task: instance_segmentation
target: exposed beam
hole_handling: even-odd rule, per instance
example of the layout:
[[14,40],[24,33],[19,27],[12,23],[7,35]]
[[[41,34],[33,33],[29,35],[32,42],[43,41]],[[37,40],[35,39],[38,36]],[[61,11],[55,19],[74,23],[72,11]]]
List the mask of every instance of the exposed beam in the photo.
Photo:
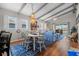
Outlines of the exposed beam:
[[49,3],[46,3],[42,5],[39,9],[34,12],[35,14],[47,5]]
[[45,18],[47,19],[60,13],[74,6],[72,5],[74,4],[70,5],[70,6],[66,8],[61,10],[54,14],[49,16],[50,17]]
[[79,13],[78,16],[76,18],[76,25],[79,21],[78,18],[79,20]]
[[20,13],[27,4],[28,3],[23,3],[19,11],[18,10],[18,15]]
[[72,9],[60,15],[59,15],[55,17],[59,17],[67,14],[73,11],[75,9]]
[[[75,9],[72,9],[64,13],[57,16],[55,17],[59,17],[67,14],[73,11]],[[50,19],[49,18],[49,20],[50,20]],[[44,20],[43,19],[43,21],[44,21]]]
[[61,4],[52,9],[39,17],[36,19],[39,19],[49,13],[62,6],[63,5],[65,4],[63,3],[61,3]]
[[77,9],[77,5],[79,4],[75,3],[74,3],[73,7],[74,9],[73,13],[76,13]]

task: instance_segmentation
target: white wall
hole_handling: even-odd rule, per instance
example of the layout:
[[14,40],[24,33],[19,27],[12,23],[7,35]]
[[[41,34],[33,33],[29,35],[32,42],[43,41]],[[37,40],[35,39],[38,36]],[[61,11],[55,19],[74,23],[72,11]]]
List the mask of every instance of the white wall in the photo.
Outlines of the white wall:
[[3,18],[1,8],[0,9],[0,30],[4,29],[3,28],[3,19],[2,21]]
[[[13,36],[12,35],[12,39],[16,39],[17,35],[16,34],[16,30],[19,29],[23,30],[24,31],[25,30],[26,32],[29,28],[29,18],[27,16],[20,14],[21,15],[17,15],[17,13],[9,10],[1,9],[0,10],[0,29],[1,29],[12,32]],[[10,29],[9,26],[9,22],[11,21],[15,23],[16,23],[16,28],[12,29],[14,28]],[[22,23],[26,23],[27,24],[28,22],[27,29],[22,29]],[[13,17],[14,19],[13,20],[9,18]]]
[[79,42],[79,23],[77,24],[78,28],[78,44]]
[[46,31],[47,26],[45,22],[43,21],[39,21],[38,19],[37,23],[38,21],[38,27],[39,25],[38,30],[41,31]]
[[78,16],[79,12],[79,2],[78,4],[76,14],[76,18]]
[[[79,3],[78,3],[76,15],[76,19],[79,13]],[[77,24],[78,28],[78,44],[79,42],[79,23]],[[78,19],[79,21],[79,18]]]

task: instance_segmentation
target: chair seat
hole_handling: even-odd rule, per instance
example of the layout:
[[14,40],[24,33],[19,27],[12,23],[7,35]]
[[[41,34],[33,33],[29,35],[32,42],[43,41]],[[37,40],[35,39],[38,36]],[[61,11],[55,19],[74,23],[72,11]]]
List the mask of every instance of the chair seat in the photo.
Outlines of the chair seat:
[[31,41],[27,41],[26,43],[33,43]]
[[43,41],[37,41],[37,43],[43,43]]

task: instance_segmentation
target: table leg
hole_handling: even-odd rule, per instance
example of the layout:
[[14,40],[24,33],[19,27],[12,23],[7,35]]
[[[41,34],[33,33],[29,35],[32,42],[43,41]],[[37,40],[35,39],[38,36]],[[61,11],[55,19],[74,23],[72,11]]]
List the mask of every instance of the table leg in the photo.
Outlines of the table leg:
[[35,36],[33,39],[33,49],[35,52]]

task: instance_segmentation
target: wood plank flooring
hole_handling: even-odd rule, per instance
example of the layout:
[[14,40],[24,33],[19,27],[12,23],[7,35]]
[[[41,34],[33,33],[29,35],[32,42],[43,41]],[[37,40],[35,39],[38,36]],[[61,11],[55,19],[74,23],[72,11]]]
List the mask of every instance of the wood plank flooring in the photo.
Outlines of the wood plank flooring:
[[[55,43],[51,45],[48,47],[47,48],[47,49],[39,53],[38,52],[38,56],[66,56],[66,55],[63,51],[63,55],[61,55],[61,53],[57,47],[57,43],[59,42],[55,42]],[[71,47],[78,49],[79,49],[78,44],[74,42],[71,42]]]

